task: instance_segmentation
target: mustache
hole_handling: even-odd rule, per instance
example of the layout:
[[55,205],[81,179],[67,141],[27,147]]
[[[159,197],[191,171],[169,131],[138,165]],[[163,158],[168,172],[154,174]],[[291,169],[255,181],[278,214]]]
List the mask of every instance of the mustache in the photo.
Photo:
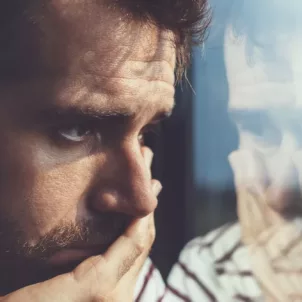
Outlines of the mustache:
[[99,248],[104,251],[123,233],[132,220],[131,217],[116,213],[114,214],[107,214],[103,216],[83,221],[77,223],[63,224],[56,227],[39,239],[37,243],[33,245],[25,242],[17,253],[25,256],[28,258],[39,258],[45,260],[55,253],[63,249],[70,248],[74,248],[94,246]]

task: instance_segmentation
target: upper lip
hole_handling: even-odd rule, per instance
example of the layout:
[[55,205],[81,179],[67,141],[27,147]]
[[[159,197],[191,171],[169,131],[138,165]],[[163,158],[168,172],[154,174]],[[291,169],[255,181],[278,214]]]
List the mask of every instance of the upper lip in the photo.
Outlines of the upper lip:
[[91,244],[87,243],[83,242],[84,243],[79,243],[73,244],[64,248],[65,249],[83,250],[95,250],[99,249],[104,248],[105,244],[95,244],[97,243]]

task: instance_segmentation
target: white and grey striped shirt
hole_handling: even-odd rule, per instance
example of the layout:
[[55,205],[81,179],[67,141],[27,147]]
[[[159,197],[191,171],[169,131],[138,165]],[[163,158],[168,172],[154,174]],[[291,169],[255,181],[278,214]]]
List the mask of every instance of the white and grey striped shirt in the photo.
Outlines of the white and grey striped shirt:
[[263,301],[262,293],[258,284],[253,276],[248,255],[246,248],[242,244],[240,238],[240,225],[237,223],[224,226],[211,232],[204,237],[198,237],[187,244],[181,253],[178,261],[174,266],[168,279],[168,284],[165,289],[164,284],[158,271],[155,269],[150,260],[147,261],[137,285],[136,302],[212,302],[244,301],[249,302]]

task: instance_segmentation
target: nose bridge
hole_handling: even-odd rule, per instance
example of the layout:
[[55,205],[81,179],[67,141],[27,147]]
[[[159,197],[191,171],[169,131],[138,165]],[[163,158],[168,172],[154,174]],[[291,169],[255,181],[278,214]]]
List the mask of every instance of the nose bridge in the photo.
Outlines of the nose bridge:
[[124,179],[122,175],[125,175],[130,183],[140,183],[143,187],[146,180],[150,181],[150,176],[140,149],[130,143],[126,142],[120,149],[115,159],[117,162],[117,173],[120,174],[120,172],[123,179]]

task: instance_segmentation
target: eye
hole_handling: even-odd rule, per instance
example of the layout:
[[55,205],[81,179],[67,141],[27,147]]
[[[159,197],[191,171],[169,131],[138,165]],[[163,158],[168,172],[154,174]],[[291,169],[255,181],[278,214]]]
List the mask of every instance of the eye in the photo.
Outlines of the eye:
[[152,148],[152,147],[155,142],[156,138],[158,138],[160,134],[161,130],[160,124],[158,123],[154,124],[150,124],[143,128],[143,129],[139,135],[138,138],[140,145],[145,146],[145,145]]
[[83,142],[92,137],[95,137],[100,138],[100,134],[93,127],[82,125],[74,125],[70,126],[58,129],[57,132],[61,138],[62,138],[68,141],[76,143],[80,143]]
[[138,137],[138,142],[139,140],[140,145],[143,145],[141,146],[145,145],[145,134],[144,133],[140,133]]

